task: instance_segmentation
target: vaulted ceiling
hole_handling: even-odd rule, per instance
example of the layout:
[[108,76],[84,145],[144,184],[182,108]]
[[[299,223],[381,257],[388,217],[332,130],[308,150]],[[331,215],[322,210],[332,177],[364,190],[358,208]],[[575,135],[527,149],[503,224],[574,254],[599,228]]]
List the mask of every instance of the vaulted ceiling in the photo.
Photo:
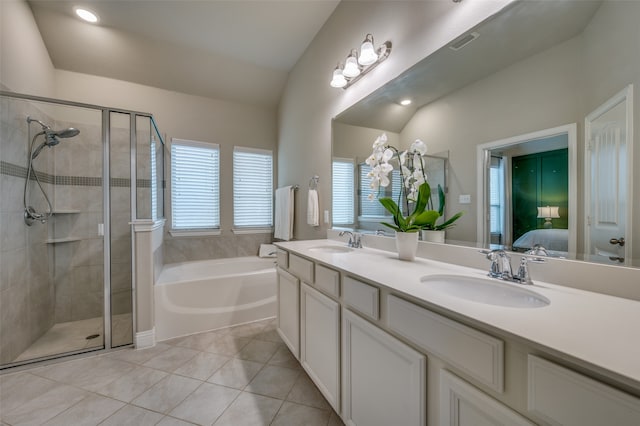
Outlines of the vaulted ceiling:
[[[123,80],[180,92],[220,99],[272,107],[278,104],[288,74],[338,4],[340,0],[298,0],[292,1],[250,0],[98,0],[88,1],[28,0],[54,66],[59,69]],[[85,6],[98,14],[100,20],[96,25],[83,22],[74,15],[73,6]]]

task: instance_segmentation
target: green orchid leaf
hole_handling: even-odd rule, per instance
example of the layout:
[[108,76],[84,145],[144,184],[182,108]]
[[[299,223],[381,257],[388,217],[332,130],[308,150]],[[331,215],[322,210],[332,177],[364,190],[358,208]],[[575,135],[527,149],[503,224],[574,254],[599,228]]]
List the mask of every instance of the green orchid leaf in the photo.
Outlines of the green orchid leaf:
[[441,216],[438,212],[434,210],[427,210],[416,216],[416,217],[413,223],[417,226],[422,228],[427,227],[431,227],[435,226],[435,221]]
[[418,192],[413,215],[418,215],[425,211],[428,201],[431,195],[431,189],[428,183],[426,181],[419,186]]
[[402,232],[402,230],[396,226],[390,224],[385,222],[381,222],[381,226],[382,225],[386,226],[396,231],[401,232]]
[[444,215],[445,203],[445,194],[440,184],[438,184],[439,204],[439,208],[438,213],[442,216]]
[[443,230],[452,227],[455,221],[456,221],[462,216],[464,212],[458,212],[453,216],[449,219],[441,224],[436,226],[434,229],[437,230]]

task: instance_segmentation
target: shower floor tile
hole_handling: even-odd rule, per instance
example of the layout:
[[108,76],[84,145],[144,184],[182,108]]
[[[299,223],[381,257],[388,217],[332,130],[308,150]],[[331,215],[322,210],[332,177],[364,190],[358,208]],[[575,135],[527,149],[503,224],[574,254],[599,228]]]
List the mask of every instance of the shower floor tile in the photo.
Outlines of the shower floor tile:
[[[56,324],[14,360],[16,362],[85,349],[98,348],[103,346],[103,317],[98,317],[89,319]],[[113,316],[113,322],[112,334],[114,338],[114,344],[122,344],[125,342],[132,342],[131,329],[131,314],[122,314]],[[92,339],[87,339],[87,337],[98,333],[99,337]]]

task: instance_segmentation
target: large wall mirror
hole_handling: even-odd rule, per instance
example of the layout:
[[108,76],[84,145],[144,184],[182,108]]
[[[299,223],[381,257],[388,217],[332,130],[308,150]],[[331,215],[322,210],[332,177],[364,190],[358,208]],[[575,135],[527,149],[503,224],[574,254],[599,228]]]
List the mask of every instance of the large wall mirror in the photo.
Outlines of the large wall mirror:
[[[342,220],[333,211],[334,226],[373,230],[380,228],[373,217],[362,220],[362,163],[370,154],[373,141],[384,131],[392,145],[405,150],[417,138],[425,142],[432,157],[430,184],[442,183],[447,189],[447,216],[463,210],[465,214],[447,233],[447,243],[485,247],[500,246],[519,251],[537,243],[547,244],[557,257],[640,267],[640,185],[632,185],[640,179],[640,131],[640,116],[634,113],[634,89],[640,88],[640,2],[613,0],[558,0],[554,1],[520,0],[433,54],[333,119],[334,197],[347,197]],[[413,101],[408,107],[399,104],[404,98]],[[353,182],[351,191],[345,189],[345,182]]]

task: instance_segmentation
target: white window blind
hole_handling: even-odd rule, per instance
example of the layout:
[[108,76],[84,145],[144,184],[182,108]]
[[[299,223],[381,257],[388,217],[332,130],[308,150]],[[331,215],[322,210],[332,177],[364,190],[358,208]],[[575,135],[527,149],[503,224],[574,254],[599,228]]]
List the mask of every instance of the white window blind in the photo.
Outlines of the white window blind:
[[504,181],[503,162],[500,158],[492,157],[491,159],[490,176],[490,192],[489,196],[490,200],[490,232],[493,234],[498,234],[502,235],[504,232],[504,225],[503,220],[504,214],[503,210],[504,198]]
[[234,228],[252,228],[271,227],[273,223],[273,156],[271,151],[258,149],[239,147],[234,147],[233,160],[233,183],[234,205]]
[[334,159],[332,163],[332,210],[333,214],[332,221],[334,225],[345,225],[354,223],[354,161],[351,159]]
[[157,184],[157,168],[156,145],[157,143],[152,136],[150,147],[151,176],[151,219],[156,220],[158,215]]
[[215,229],[220,227],[219,212],[219,145],[178,139],[172,139],[171,152],[171,184],[172,228],[178,230],[194,230]]

